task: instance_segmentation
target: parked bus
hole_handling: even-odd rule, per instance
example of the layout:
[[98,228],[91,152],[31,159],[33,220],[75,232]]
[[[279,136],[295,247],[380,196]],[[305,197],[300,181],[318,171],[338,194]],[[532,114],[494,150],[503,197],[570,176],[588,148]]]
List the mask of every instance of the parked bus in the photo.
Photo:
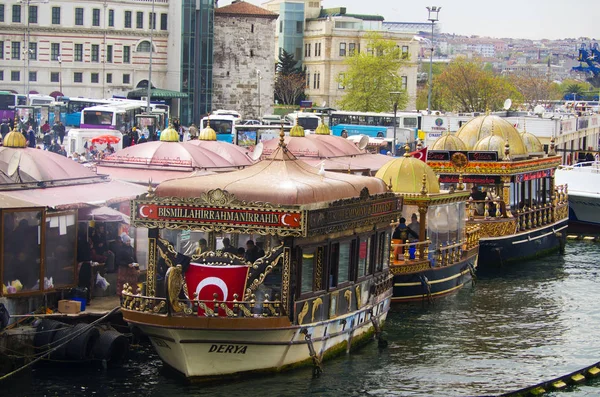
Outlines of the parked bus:
[[0,91],[0,122],[7,122],[11,119],[15,119],[15,107],[20,105],[22,106],[26,105],[27,97],[24,95],[15,94],[7,91]]
[[68,127],[75,127],[79,128],[81,123],[81,112],[84,108],[88,108],[94,106],[113,103],[113,101],[104,99],[95,99],[79,97],[75,98],[63,96],[57,98],[57,101],[65,104],[65,112],[61,114],[61,120],[64,125]]
[[284,116],[284,122],[292,126],[296,125],[296,123],[304,128],[305,132],[309,133],[315,131],[321,121],[320,117],[313,113],[301,112],[294,112],[288,114]]
[[240,119],[232,115],[214,115],[212,114],[208,117],[202,118],[201,123],[201,129],[206,128],[210,119],[210,126],[216,133],[218,141],[223,141],[231,143],[233,142],[233,139],[236,134],[236,126],[240,120]]
[[81,113],[80,128],[85,129],[104,129],[117,130],[123,132],[129,131],[135,125],[136,115],[143,113],[144,109],[138,104],[128,103],[125,102],[121,103],[115,103],[103,105],[98,105],[83,109]]
[[49,105],[55,101],[53,97],[45,95],[37,94],[30,94],[29,97],[29,104],[30,106],[34,106]]
[[[331,112],[329,123],[332,134],[341,136],[344,129],[348,136],[357,135],[366,135],[370,137],[389,138],[393,138],[394,122],[394,113],[388,113],[360,112],[340,111]],[[417,113],[401,112],[396,113],[397,124],[396,122],[397,135],[400,130],[404,131],[408,129],[416,131],[421,127],[421,115]]]

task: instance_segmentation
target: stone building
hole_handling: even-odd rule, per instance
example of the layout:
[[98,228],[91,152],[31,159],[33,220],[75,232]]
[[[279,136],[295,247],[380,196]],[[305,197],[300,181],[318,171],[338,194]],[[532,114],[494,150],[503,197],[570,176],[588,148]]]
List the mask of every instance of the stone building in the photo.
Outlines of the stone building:
[[278,15],[260,7],[238,0],[229,5],[215,9],[214,28],[213,72],[213,109],[234,109],[240,112],[244,118],[259,118],[264,114],[272,114],[275,68],[275,64],[273,60],[275,23]]

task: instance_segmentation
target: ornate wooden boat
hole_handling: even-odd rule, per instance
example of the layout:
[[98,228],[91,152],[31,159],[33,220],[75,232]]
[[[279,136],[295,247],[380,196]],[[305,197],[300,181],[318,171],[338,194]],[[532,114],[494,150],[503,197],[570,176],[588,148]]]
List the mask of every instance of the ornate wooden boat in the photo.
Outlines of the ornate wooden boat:
[[473,280],[477,266],[479,231],[479,225],[467,225],[466,212],[469,192],[456,190],[441,191],[435,172],[424,162],[410,155],[406,146],[404,157],[393,160],[380,169],[376,176],[389,183],[390,188],[403,199],[403,216],[407,219],[413,218],[415,222],[399,230],[392,241],[392,255],[390,268],[394,276],[393,301],[398,303],[437,298],[454,292]]
[[470,120],[454,135],[449,133],[439,138],[428,152],[427,161],[438,175],[442,186],[462,186],[466,183],[472,192],[468,210],[469,224],[480,226],[479,271],[496,270],[503,265],[545,255],[564,248],[568,218],[568,202],[566,186],[555,186],[555,171],[560,163],[560,156],[556,155],[553,138],[547,154],[537,137],[527,132],[520,133],[506,120],[494,115],[485,115]]
[[[242,170],[220,175],[201,176],[167,181],[132,202],[132,225],[148,228],[148,269],[146,281],[142,287],[128,286],[123,290],[122,308],[124,319],[146,333],[164,362],[188,377],[209,378],[238,375],[259,371],[279,371],[304,364],[312,364],[318,373],[322,359],[339,352],[345,352],[379,334],[389,308],[392,291],[392,277],[389,270],[391,223],[401,208],[401,199],[389,191],[384,182],[376,178],[321,171],[298,160],[287,151],[281,132],[280,147],[269,158]],[[232,252],[225,239],[229,239],[234,247],[251,239],[265,250],[257,260],[250,255],[243,259]],[[205,239],[208,246],[200,252],[190,243]],[[163,281],[163,267],[167,268]]]

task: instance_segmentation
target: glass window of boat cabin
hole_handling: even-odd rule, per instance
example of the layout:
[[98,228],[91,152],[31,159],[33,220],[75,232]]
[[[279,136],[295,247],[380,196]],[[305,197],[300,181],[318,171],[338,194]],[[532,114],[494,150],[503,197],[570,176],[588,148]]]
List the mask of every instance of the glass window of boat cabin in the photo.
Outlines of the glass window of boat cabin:
[[549,192],[550,182],[548,177],[520,182],[511,183],[510,205],[512,210],[530,208],[536,205],[540,205],[549,203],[552,192]]
[[[429,246],[430,258],[434,261],[435,257],[433,254],[441,244],[442,247],[464,241],[466,230],[466,202],[460,202],[456,203],[451,203],[433,206],[428,207],[426,222],[426,229],[427,237],[431,242]],[[406,206],[407,211],[405,213],[419,213],[414,211],[410,212],[409,207],[411,206]]]
[[[44,275],[45,279],[44,284],[44,289],[67,287],[75,285],[75,264],[77,256],[76,247],[77,233],[76,216],[75,212],[62,212],[58,213],[47,214],[45,220],[44,269]],[[82,233],[88,232],[84,229]]]

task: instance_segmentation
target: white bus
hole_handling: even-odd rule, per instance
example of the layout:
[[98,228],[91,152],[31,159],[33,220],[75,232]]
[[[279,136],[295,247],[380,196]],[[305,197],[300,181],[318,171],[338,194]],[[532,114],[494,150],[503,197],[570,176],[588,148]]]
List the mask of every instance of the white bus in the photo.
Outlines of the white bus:
[[289,125],[293,126],[297,124],[303,127],[306,133],[310,133],[315,131],[321,121],[320,117],[313,113],[303,112],[294,112],[288,114],[284,116],[284,122]]
[[47,95],[35,94],[30,94],[29,97],[29,105],[32,106],[49,105],[51,104],[55,101],[53,97]]
[[117,130],[123,132],[129,131],[135,124],[136,115],[140,114],[146,109],[138,104],[124,102],[105,105],[92,106],[84,109],[81,113],[80,129],[102,129]]

